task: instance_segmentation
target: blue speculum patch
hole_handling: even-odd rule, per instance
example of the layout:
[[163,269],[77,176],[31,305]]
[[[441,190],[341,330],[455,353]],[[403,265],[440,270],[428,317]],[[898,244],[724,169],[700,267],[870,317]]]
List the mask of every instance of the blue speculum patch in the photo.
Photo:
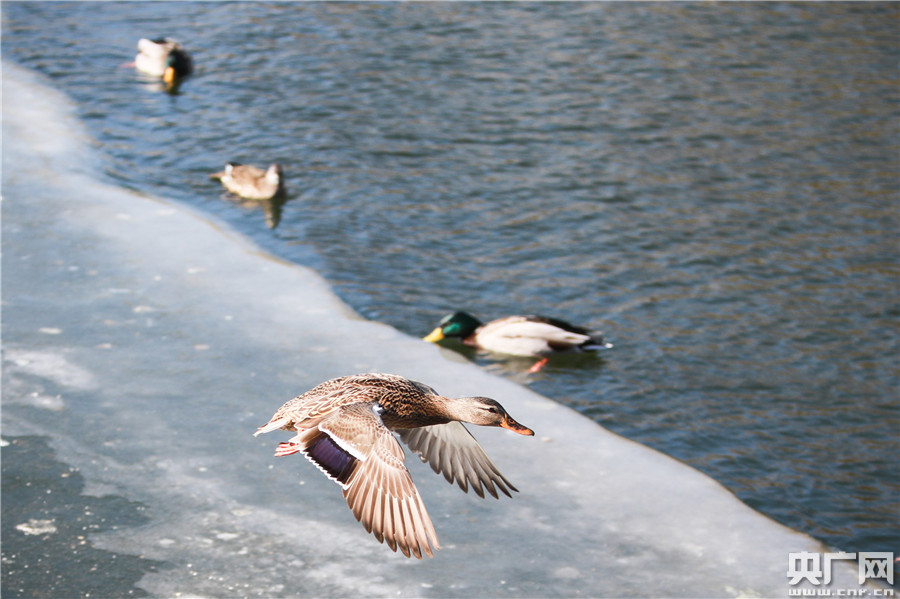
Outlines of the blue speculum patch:
[[307,450],[307,455],[333,478],[343,484],[347,481],[356,458],[336,444],[329,436],[322,434]]

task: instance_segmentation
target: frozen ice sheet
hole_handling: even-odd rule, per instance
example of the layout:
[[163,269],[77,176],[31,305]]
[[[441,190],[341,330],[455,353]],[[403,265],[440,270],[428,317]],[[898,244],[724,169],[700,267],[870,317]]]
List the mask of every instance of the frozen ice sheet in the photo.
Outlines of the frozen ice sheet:
[[[183,207],[100,183],[87,137],[71,115],[70,103],[30,73],[7,63],[3,71],[3,252],[4,435],[47,434],[59,459],[79,469],[91,495],[114,494],[145,505],[149,523],[90,535],[95,546],[168,563],[171,568],[144,576],[139,586],[155,596],[396,596],[413,597],[786,596],[788,552],[827,550],[816,541],[764,518],[707,476],[657,452],[617,436],[567,408],[387,326],[362,320],[340,302],[317,273],[267,256],[240,235]],[[255,439],[252,434],[283,401],[331,377],[366,371],[394,372],[425,382],[445,394],[491,395],[537,434],[534,438],[470,427],[496,463],[521,492],[498,501],[465,495],[413,458],[407,462],[434,521],[443,548],[433,560],[409,560],[377,543],[352,517],[337,487],[301,458],[273,458],[278,433]],[[835,584],[856,588],[856,566],[842,561],[834,571]]]

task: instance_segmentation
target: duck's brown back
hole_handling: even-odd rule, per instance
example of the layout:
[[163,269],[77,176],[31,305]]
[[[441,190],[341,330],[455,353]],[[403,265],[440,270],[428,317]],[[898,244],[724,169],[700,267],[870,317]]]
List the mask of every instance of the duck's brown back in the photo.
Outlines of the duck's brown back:
[[428,386],[396,375],[375,373],[346,376],[326,381],[286,403],[273,415],[272,420],[289,417],[288,428],[292,428],[294,424],[324,416],[343,406],[358,403],[377,403],[380,407],[379,412],[385,425],[391,429],[406,429],[445,423],[450,420],[438,415],[438,404],[443,398]]

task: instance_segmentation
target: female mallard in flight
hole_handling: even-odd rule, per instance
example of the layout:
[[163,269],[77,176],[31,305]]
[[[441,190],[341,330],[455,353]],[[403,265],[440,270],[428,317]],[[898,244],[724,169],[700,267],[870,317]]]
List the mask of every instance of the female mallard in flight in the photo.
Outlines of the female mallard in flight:
[[594,336],[585,329],[557,319],[539,316],[511,316],[495,320],[484,324],[466,312],[459,311],[444,317],[436,328],[424,339],[430,342],[437,342],[445,338],[460,338],[464,344],[493,352],[516,356],[541,357],[542,359],[531,367],[529,372],[536,372],[547,363],[549,354],[588,351],[613,345],[603,343],[601,338]]
[[154,77],[162,77],[167,89],[173,89],[179,80],[191,74],[193,69],[191,58],[179,42],[170,38],[161,38],[153,40],[143,38],[137,43],[139,52],[135,59],[134,65],[137,70]]
[[421,498],[404,464],[404,453],[393,432],[436,471],[467,493],[469,484],[480,497],[484,497],[483,486],[497,499],[497,488],[508,496],[517,489],[502,475],[461,422],[501,427],[523,435],[534,435],[533,431],[515,421],[497,401],[483,397],[446,398],[424,384],[391,374],[369,373],[332,379],[285,403],[254,435],[280,429],[296,432],[295,436],[277,446],[275,456],[281,457],[300,452],[326,475],[340,485],[349,506],[357,520],[381,542],[409,557],[433,556],[432,547],[440,549],[435,530]]
[[208,175],[213,179],[219,179],[227,190],[246,199],[255,200],[269,200],[284,193],[283,174],[282,167],[277,164],[273,164],[266,170],[252,166],[229,162],[224,171]]

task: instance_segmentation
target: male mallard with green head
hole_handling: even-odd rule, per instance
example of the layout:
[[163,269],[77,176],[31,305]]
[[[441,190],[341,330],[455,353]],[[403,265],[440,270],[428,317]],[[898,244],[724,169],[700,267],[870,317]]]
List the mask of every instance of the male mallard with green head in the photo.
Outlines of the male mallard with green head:
[[142,38],[138,43],[139,52],[135,59],[134,65],[137,70],[154,77],[161,77],[168,89],[173,89],[179,80],[191,74],[193,68],[191,58],[179,42],[170,38],[160,38],[153,40]]
[[466,312],[458,311],[443,318],[437,327],[423,340],[437,342],[447,338],[460,338],[464,344],[492,352],[516,356],[537,357],[543,358],[530,368],[529,372],[536,372],[547,363],[549,354],[586,351],[612,346],[585,329],[557,319],[540,316],[511,316],[495,320],[485,324]]
[[272,164],[266,170],[250,165],[244,165],[234,162],[228,162],[224,171],[208,175],[212,179],[218,179],[228,191],[247,199],[254,200],[268,200],[284,194],[283,170],[279,164]]
[[254,435],[280,429],[297,432],[293,438],[278,445],[275,455],[280,457],[300,452],[326,475],[340,485],[349,506],[357,520],[381,542],[409,557],[433,556],[432,548],[440,549],[431,519],[404,463],[404,453],[393,433],[397,433],[403,441],[438,473],[467,492],[470,485],[480,497],[484,497],[483,486],[495,499],[499,497],[496,489],[511,497],[510,490],[518,491],[499,471],[462,422],[505,428],[522,435],[534,435],[533,431],[515,421],[497,401],[483,397],[446,398],[428,386],[393,374],[369,373],[332,379],[285,403]]

